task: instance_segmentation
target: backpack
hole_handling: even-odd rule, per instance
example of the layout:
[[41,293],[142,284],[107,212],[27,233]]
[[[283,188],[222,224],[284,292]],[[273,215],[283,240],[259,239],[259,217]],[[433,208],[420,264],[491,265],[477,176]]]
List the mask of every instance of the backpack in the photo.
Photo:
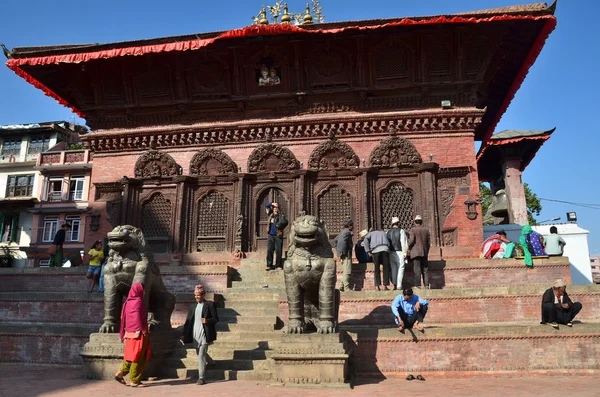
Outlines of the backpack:
[[278,230],[282,230],[286,228],[288,226],[289,222],[287,218],[282,214],[280,214],[278,218],[278,220],[275,226]]

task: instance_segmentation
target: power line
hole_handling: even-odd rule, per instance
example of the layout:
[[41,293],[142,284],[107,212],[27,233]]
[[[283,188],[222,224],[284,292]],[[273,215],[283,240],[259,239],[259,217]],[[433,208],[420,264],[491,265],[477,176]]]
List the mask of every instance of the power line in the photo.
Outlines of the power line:
[[539,200],[554,202],[565,204],[592,209],[595,209],[600,210],[600,204],[582,203],[573,202],[560,200],[549,199],[543,198],[539,198]]

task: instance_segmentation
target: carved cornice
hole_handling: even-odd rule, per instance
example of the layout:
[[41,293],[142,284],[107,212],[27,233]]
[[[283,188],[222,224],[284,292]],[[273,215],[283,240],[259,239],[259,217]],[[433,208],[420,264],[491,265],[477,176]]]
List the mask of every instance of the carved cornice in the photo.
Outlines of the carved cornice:
[[160,149],[176,147],[187,147],[205,145],[236,144],[263,141],[268,135],[274,140],[294,140],[322,138],[327,137],[332,133],[337,137],[355,137],[387,134],[392,127],[399,134],[474,131],[481,123],[485,110],[468,109],[459,111],[408,112],[401,114],[375,114],[367,116],[352,114],[327,114],[331,117],[317,120],[312,117],[305,117],[294,120],[262,120],[250,123],[205,123],[189,126],[148,127],[100,132],[94,132],[81,138],[96,152],[114,152],[138,150],[147,150],[152,147]]
[[212,173],[213,170],[208,169],[208,161],[212,159],[219,163],[220,167],[213,171],[217,174],[223,175],[228,174],[236,174],[238,171],[238,167],[236,164],[227,154],[220,150],[210,148],[212,149],[205,149],[195,154],[190,163],[190,175],[195,175],[206,176]]

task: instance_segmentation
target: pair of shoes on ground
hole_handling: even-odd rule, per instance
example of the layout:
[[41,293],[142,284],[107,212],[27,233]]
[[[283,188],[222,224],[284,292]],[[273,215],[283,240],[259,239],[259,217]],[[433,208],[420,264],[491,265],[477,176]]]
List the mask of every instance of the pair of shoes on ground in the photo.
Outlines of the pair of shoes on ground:
[[406,378],[406,380],[411,381],[415,379],[419,380],[420,381],[425,381],[425,378],[420,374],[419,373],[416,377],[411,374],[409,374]]
[[269,266],[264,270],[269,271],[281,270],[283,268],[281,267],[269,267]]
[[196,385],[205,385],[206,383],[204,379],[199,379],[196,383]]
[[[559,328],[559,324],[555,322],[551,323],[548,323],[549,325],[553,327],[553,328],[558,330]],[[565,325],[572,328],[573,324],[572,322],[569,322]]]
[[[121,372],[118,372],[114,377],[115,380],[125,386],[127,386],[127,384]],[[128,386],[136,388],[139,387],[147,387],[147,385],[140,382],[138,383],[132,383]]]

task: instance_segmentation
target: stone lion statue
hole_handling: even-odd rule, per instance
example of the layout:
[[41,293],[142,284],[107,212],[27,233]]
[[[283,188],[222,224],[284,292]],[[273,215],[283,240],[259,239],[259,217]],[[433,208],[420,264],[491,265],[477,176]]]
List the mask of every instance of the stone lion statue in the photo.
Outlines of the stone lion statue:
[[335,332],[335,302],[336,264],[333,258],[333,253],[329,242],[327,229],[325,223],[313,215],[302,215],[293,222],[289,236],[288,258],[284,266],[285,285],[289,304],[289,314],[288,333],[305,333],[306,325],[312,323],[316,328],[318,333],[326,334]]
[[104,333],[118,332],[122,305],[128,294],[132,284],[139,282],[143,284],[145,289],[144,300],[150,316],[150,324],[166,330],[171,328],[170,319],[175,303],[175,296],[166,290],[158,266],[152,263],[149,255],[146,251],[146,244],[143,233],[140,229],[130,225],[124,225],[116,227],[107,234],[110,251],[104,274],[104,303],[105,317],[99,332]]

